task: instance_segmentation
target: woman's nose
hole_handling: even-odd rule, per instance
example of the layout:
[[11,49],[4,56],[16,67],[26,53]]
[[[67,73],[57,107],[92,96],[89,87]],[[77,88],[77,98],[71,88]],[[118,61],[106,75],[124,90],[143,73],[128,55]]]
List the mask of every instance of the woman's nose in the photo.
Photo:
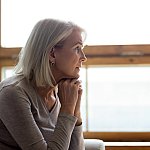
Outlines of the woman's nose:
[[81,54],[81,60],[82,62],[86,62],[87,61],[87,57],[85,55],[84,51],[82,49]]

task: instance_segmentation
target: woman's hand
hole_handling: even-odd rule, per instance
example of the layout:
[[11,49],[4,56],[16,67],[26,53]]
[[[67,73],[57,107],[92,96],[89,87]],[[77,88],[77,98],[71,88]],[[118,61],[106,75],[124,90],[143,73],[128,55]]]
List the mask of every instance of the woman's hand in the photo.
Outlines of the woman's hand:
[[74,114],[78,119],[76,125],[81,125],[82,123],[81,114],[80,109],[81,103],[82,89],[81,84],[79,87],[78,94],[78,98],[75,109]]
[[61,80],[58,85],[58,96],[60,100],[61,106],[60,112],[64,112],[72,115],[78,116],[80,104],[80,99],[81,99],[79,95],[81,95],[79,91],[81,90],[79,90],[81,86],[81,82],[76,79],[63,79],[65,80]]

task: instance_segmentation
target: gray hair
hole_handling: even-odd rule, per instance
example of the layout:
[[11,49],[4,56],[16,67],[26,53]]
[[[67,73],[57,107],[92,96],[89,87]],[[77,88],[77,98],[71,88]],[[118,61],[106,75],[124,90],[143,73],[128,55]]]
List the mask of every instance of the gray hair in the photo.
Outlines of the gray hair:
[[15,73],[23,75],[27,78],[28,82],[31,78],[35,80],[36,87],[37,86],[49,86],[54,87],[53,83],[52,82],[52,78],[55,82],[51,69],[51,66],[49,60],[49,54],[52,49],[57,45],[59,45],[59,43],[61,43],[71,34],[74,29],[76,29],[84,33],[86,32],[80,27],[71,22],[67,22],[53,19],[46,19],[39,21],[34,27],[32,31],[24,48],[22,48],[20,53],[19,56],[19,61],[15,68]]

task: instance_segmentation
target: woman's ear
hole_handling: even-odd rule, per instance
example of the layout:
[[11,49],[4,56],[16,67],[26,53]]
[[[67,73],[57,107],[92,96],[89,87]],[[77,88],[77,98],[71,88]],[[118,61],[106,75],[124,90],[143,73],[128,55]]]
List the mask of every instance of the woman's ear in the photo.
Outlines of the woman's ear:
[[50,62],[54,62],[55,64],[55,50],[56,49],[52,48],[49,54],[49,58]]

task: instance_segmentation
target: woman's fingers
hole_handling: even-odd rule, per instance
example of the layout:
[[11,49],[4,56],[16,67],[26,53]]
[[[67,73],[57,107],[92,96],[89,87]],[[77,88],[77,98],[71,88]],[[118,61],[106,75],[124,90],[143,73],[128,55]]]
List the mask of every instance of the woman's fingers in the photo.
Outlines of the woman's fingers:
[[63,112],[67,112],[73,114],[74,116],[74,112],[76,105],[78,97],[78,91],[80,86],[80,82],[74,79],[67,79],[60,81],[58,85],[58,96],[60,100],[61,104],[61,109]]
[[58,94],[61,104],[61,110],[62,112],[66,112],[74,115],[78,117],[79,117],[80,109],[80,103],[81,99],[82,91],[81,81],[76,79],[63,79],[65,80],[61,80],[58,85]]

